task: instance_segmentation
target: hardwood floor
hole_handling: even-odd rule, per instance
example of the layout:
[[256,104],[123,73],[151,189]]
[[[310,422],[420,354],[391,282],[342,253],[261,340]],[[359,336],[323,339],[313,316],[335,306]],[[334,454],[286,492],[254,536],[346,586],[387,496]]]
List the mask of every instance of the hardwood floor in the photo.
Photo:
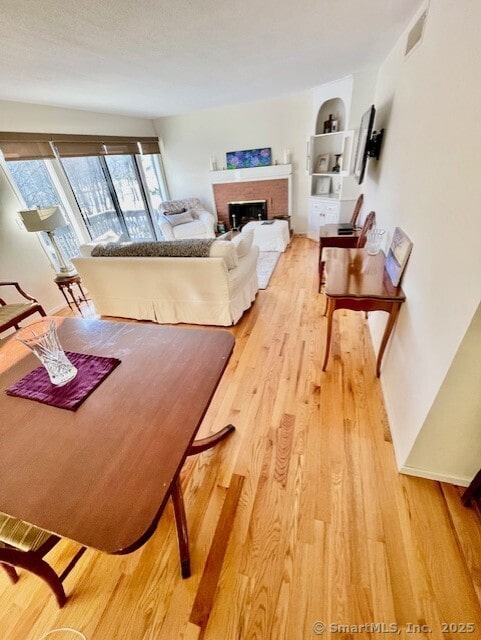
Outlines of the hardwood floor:
[[[317,293],[317,244],[303,238],[296,238],[281,258],[267,290],[260,291],[253,307],[232,330],[236,337],[235,351],[203,424],[200,436],[232,422],[237,433],[216,448],[187,461],[182,476],[191,542],[192,578],[181,580],[172,507],[168,505],[155,535],[142,549],[128,556],[115,557],[88,550],[64,583],[69,600],[61,611],[42,582],[25,573],[15,587],[0,573],[0,638],[7,640],[38,640],[53,628],[70,627],[81,631],[88,640],[306,640],[310,638],[387,638],[393,634],[348,628],[319,634],[321,621],[328,625],[400,624],[400,638],[481,638],[481,527],[475,512],[461,506],[459,488],[401,475],[397,472],[372,349],[363,313],[340,311],[335,316],[332,356],[326,373],[321,373],[326,325],[323,296]],[[65,540],[47,556],[54,567],[62,570],[78,547]],[[441,623],[476,623],[476,633],[441,632]],[[211,551],[212,541],[231,529],[225,549]],[[408,633],[406,624],[428,625],[433,632]],[[73,638],[77,636],[58,634],[48,638]]]

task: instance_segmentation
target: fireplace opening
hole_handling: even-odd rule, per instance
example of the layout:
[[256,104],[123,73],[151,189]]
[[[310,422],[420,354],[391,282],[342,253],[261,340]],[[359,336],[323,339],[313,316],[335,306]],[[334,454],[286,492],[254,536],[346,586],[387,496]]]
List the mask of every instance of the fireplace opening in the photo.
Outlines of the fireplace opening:
[[267,200],[252,200],[248,201],[228,202],[229,222],[231,229],[241,228],[250,221],[267,220]]

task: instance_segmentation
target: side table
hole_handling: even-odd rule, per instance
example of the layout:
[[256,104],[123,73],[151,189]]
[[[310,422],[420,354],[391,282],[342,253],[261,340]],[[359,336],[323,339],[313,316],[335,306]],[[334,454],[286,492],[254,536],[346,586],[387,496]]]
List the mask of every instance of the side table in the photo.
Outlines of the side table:
[[[76,275],[68,276],[61,276],[59,275],[54,278],[54,281],[63,295],[70,309],[72,309],[72,303],[76,308],[82,316],[82,311],[80,307],[80,303],[89,302],[82,288],[81,279],[80,275]],[[77,285],[80,292],[80,296],[76,296],[72,285]]]
[[381,252],[375,255],[369,255],[365,249],[332,248],[326,263],[326,270],[327,276],[325,293],[327,300],[327,316],[328,324],[327,328],[325,353],[322,371],[326,370],[329,357],[334,312],[338,309],[347,309],[366,312],[375,311],[386,311],[389,315],[379,350],[376,366],[376,377],[380,376],[382,358],[402,303],[405,301],[405,295],[401,288],[393,286],[385,267],[385,255]]

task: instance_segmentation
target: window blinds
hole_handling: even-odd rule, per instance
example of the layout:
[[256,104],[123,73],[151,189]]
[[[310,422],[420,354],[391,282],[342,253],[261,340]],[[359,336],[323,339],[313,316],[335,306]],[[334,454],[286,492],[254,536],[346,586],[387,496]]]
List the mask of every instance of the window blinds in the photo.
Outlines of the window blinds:
[[54,147],[61,157],[98,156],[112,155],[153,154],[160,153],[158,138],[152,137],[85,136],[79,135],[22,133],[0,132],[0,148],[7,161],[55,158]]

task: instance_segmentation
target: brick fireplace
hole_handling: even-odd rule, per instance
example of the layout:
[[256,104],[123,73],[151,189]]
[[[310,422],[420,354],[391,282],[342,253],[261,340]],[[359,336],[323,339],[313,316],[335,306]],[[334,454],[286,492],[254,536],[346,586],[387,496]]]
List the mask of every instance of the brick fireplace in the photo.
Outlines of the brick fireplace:
[[[291,215],[291,188],[292,164],[284,164],[261,167],[256,167],[232,170],[211,171],[211,179],[216,209],[219,221],[225,222],[226,228],[231,228],[231,221],[229,217],[229,203],[264,201],[266,213],[261,213],[261,218],[271,219],[280,215]],[[259,214],[256,210],[255,215],[257,220]],[[236,218],[236,224],[240,223]]]
[[229,212],[229,202],[265,200],[267,204],[267,218],[270,219],[277,215],[286,215],[289,210],[289,189],[288,178],[280,179],[260,180],[231,182],[227,183],[213,185],[215,202],[218,217],[219,221],[223,221],[229,229],[230,227]]

